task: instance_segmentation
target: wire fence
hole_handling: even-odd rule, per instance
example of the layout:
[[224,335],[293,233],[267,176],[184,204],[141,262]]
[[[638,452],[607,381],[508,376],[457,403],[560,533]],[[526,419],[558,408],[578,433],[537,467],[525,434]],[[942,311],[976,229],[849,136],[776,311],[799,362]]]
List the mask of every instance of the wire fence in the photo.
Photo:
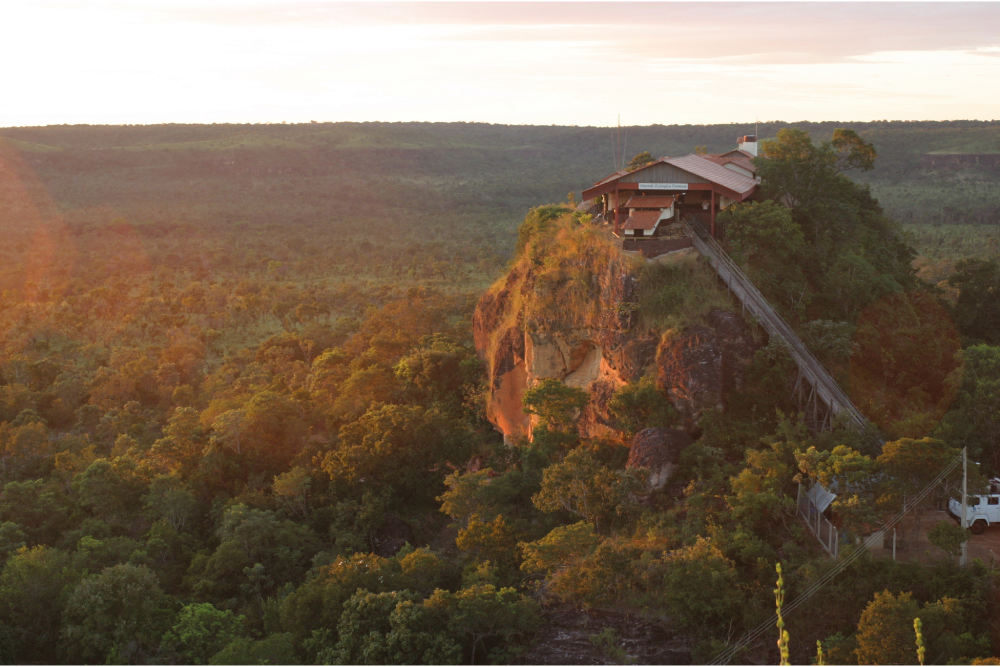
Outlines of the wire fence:
[[[682,221],[697,250],[704,255],[716,272],[747,310],[751,312],[766,331],[783,342],[799,369],[800,376],[805,378],[834,415],[846,413],[849,419],[866,438],[876,442],[879,451],[885,444],[875,429],[826,370],[738,266],[697,220],[684,218]],[[782,609],[784,618],[802,605],[855,561],[867,552],[868,543],[858,546]],[[880,531],[889,530],[933,491],[964,460],[961,455],[942,470],[935,479],[924,487],[919,494],[907,499],[900,511],[882,524]],[[776,614],[717,655],[709,664],[716,665],[728,664],[733,658],[775,625],[777,618]],[[818,518],[804,515],[809,526],[826,550],[836,559],[839,554],[838,536],[831,523],[823,536],[824,523]],[[797,503],[797,512],[802,514],[801,493]]]
[[[868,551],[860,544],[834,567],[811,585],[793,600],[782,607],[782,615],[786,619],[794,610],[802,605],[855,561]],[[939,472],[936,478],[925,486],[919,493],[908,499],[900,511],[884,522],[879,530],[889,530],[923,500],[952,472],[963,462],[963,454],[959,456]],[[771,618],[750,631],[734,644],[720,653],[708,664],[713,665],[726,665],[738,654],[744,650],[766,632],[774,628],[777,621],[777,613]]]

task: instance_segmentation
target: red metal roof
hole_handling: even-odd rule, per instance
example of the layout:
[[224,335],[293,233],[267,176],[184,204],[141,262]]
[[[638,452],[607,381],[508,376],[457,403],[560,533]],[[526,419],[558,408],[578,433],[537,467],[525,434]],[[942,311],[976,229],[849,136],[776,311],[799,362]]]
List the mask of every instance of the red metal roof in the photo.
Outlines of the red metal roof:
[[722,155],[701,155],[700,157],[716,164],[723,165],[730,163],[734,164],[747,170],[752,173],[756,173],[756,168],[750,158],[740,155],[724,154]]
[[[693,154],[677,158],[660,158],[633,172],[619,171],[612,174],[599,181],[582,193],[584,198],[590,198],[611,190],[615,181],[627,175],[637,173],[661,163],[667,163],[714,183],[730,191],[741,201],[747,198],[759,185],[755,179],[743,175],[707,159],[702,155]],[[741,156],[751,160],[752,155],[744,151],[734,150],[713,157],[726,158],[736,158]],[[734,164],[741,164],[735,160]]]
[[617,171],[593,184],[588,190],[603,184],[630,173],[631,172],[625,171]]
[[720,154],[716,154],[716,156],[721,157],[745,157],[752,160],[755,156],[751,153],[747,151],[740,149],[733,149],[733,150]]
[[626,221],[621,229],[645,230],[655,229],[659,220],[661,212],[660,210],[636,210]]
[[755,179],[740,174],[705,159],[701,156],[694,154],[677,158],[668,158],[663,161],[674,166],[706,179],[744,196],[752,192],[759,185]]
[[629,199],[623,208],[650,209],[667,209],[674,205],[677,196],[671,195],[669,196],[634,196]]

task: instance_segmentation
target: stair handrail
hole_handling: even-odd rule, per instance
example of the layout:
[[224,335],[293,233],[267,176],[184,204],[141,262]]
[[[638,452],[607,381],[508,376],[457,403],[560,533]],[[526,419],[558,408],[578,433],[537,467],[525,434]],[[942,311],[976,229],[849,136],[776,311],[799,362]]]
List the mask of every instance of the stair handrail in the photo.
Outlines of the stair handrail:
[[696,248],[706,258],[730,289],[757,318],[769,335],[776,336],[783,342],[795,360],[799,370],[822,397],[834,415],[846,411],[856,426],[865,434],[873,435],[881,447],[884,443],[866,417],[860,411],[782,317],[771,305],[736,263],[698,221],[682,217],[681,222]]

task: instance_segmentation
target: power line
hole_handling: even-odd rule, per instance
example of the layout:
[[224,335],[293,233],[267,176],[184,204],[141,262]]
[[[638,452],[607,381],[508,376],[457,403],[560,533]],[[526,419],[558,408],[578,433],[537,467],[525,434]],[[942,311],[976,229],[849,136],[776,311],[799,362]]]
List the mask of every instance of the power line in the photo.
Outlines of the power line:
[[[782,606],[783,618],[803,604],[817,592],[851,564],[867,552],[867,548],[858,548],[794,599],[791,603]],[[935,488],[962,462],[962,455],[960,455],[943,469],[936,478],[921,490],[919,494],[908,501],[899,512],[883,523],[882,530],[886,530],[897,523]],[[738,642],[718,655],[708,664],[713,665],[726,665],[740,652],[765,632],[773,628],[777,620],[777,613],[767,621],[748,633]]]

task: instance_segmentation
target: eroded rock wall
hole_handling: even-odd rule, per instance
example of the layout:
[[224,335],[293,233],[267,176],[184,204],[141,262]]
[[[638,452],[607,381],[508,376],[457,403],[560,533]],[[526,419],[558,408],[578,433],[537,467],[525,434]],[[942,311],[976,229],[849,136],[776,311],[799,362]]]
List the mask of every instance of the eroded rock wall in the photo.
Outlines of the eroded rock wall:
[[472,319],[477,350],[487,362],[491,389],[487,416],[509,438],[529,436],[533,423],[520,404],[526,390],[544,378],[554,378],[589,392],[591,399],[578,418],[578,428],[584,437],[617,436],[607,405],[618,388],[649,373],[655,374],[658,385],[681,416],[683,429],[695,435],[705,411],[725,409],[726,395],[743,387],[744,370],[763,341],[755,341],[750,328],[739,314],[721,310],[711,311],[702,323],[681,330],[658,331],[633,326],[639,286],[633,267],[624,262],[609,264],[605,273],[594,276],[594,295],[587,314],[556,309],[533,310],[532,299],[539,299],[536,277],[521,266],[513,269],[499,289],[482,297]]

